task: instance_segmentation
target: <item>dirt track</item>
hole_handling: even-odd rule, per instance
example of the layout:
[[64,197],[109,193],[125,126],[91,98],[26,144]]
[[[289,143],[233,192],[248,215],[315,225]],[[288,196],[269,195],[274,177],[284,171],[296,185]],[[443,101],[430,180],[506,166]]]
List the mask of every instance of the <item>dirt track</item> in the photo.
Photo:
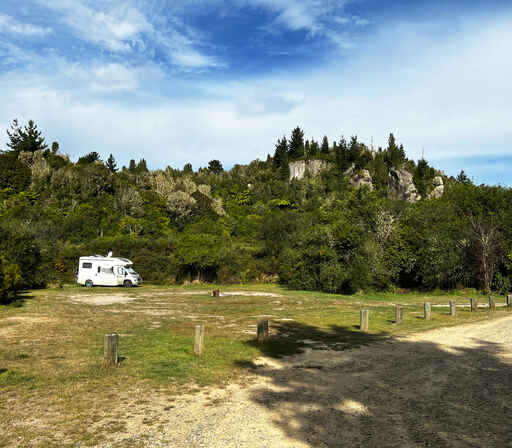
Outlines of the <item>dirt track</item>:
[[[231,385],[225,389],[210,390],[177,399],[171,404],[164,396],[145,397],[151,404],[141,409],[131,405],[126,431],[102,447],[129,446],[166,447],[422,447],[512,447],[512,316],[489,322],[441,329],[347,351],[309,350],[304,354],[278,361],[261,358],[251,369],[249,385]],[[142,425],[142,419],[163,418],[169,423],[158,429]]]

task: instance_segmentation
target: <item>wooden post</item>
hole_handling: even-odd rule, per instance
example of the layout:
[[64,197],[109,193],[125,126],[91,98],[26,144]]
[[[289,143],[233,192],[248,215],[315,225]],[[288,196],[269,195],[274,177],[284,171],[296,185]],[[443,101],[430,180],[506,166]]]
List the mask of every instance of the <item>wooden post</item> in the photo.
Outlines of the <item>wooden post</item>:
[[507,295],[506,301],[508,309],[512,307],[512,295]]
[[194,351],[195,355],[199,356],[202,354],[204,346],[204,332],[205,328],[204,324],[200,324],[195,326]]
[[395,305],[395,323],[398,324],[402,322],[403,318],[403,308],[399,305]]
[[475,298],[470,298],[470,311],[472,312],[476,312],[478,308],[478,300]]
[[118,348],[119,336],[115,332],[111,334],[104,334],[104,358],[107,364],[112,365],[118,365]]
[[491,311],[495,311],[496,309],[496,305],[495,298],[491,296],[489,296],[489,310]]
[[431,320],[431,303],[427,302],[425,302],[424,305],[424,316],[425,320]]
[[456,305],[454,301],[452,300],[449,301],[450,311],[450,315],[452,316],[456,316]]
[[360,330],[363,332],[368,332],[369,326],[369,310],[361,310],[360,313]]
[[269,332],[269,328],[268,319],[261,318],[263,319],[258,319],[257,326],[257,338],[258,342],[263,342],[268,338]]
[[218,290],[213,290],[212,295],[214,297],[220,297],[220,290],[216,289]]

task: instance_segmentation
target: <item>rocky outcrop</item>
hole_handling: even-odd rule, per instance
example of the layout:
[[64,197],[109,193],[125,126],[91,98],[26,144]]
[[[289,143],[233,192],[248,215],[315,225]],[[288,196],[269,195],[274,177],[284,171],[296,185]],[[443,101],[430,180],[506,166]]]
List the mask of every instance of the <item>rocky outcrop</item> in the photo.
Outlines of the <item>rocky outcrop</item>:
[[429,193],[428,198],[431,199],[437,199],[441,197],[444,193],[444,184],[443,180],[441,176],[435,176],[432,183],[434,187],[432,191]]
[[315,159],[308,161],[303,160],[295,161],[289,163],[290,176],[290,180],[295,179],[299,180],[305,177],[306,170],[312,177],[316,176],[323,170],[327,169],[329,165],[327,161]]
[[413,177],[411,173],[402,167],[397,169],[395,168],[390,169],[389,176],[391,192],[390,193],[394,196],[400,199],[410,202],[416,202],[421,199],[413,182]]
[[355,166],[353,165],[343,173],[348,179],[352,186],[358,189],[364,186],[369,188],[373,192],[373,187],[372,178],[368,170],[364,169],[359,170],[355,170]]

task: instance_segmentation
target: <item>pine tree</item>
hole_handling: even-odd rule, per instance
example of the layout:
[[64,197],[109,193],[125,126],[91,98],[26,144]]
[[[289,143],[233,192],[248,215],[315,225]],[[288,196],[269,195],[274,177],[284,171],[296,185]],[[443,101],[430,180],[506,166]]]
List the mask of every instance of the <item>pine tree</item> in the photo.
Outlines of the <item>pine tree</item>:
[[224,172],[223,167],[220,161],[215,159],[213,160],[211,160],[208,165],[208,171],[211,173],[216,174],[220,174],[223,170]]
[[359,157],[361,150],[360,145],[357,139],[357,136],[352,136],[349,144],[348,149],[347,159],[349,164],[354,163],[356,163]]
[[17,119],[14,119],[12,124],[10,125],[11,131],[7,130],[7,132],[9,139],[7,146],[17,153],[24,152],[34,152],[40,150],[47,150],[48,148],[45,141],[33,120],[29,120],[27,124],[23,129],[19,124]]
[[311,151],[310,144],[309,140],[306,140],[304,147],[304,149],[305,159],[308,160],[311,158]]
[[405,162],[406,158],[405,152],[401,144],[399,148],[396,144],[394,135],[391,132],[388,140],[387,155],[386,160],[389,167],[393,167],[398,168]]
[[312,139],[310,146],[310,152],[312,157],[316,156],[319,152],[319,147],[318,142]]
[[92,151],[84,156],[80,157],[77,162],[77,165],[85,165],[94,163],[101,160],[99,155],[96,151]]
[[192,164],[190,163],[186,163],[183,168],[183,172],[187,174],[191,174],[193,171]]
[[335,154],[335,159],[338,173],[343,173],[347,169],[348,165],[347,156],[347,143],[344,137],[342,136],[339,143],[336,145]]
[[131,173],[135,173],[136,171],[136,163],[134,159],[131,159],[129,163],[128,171]]
[[320,149],[320,152],[324,154],[328,154],[329,152],[329,144],[328,139],[326,135],[324,135]]
[[274,169],[279,169],[284,164],[288,164],[288,155],[289,149],[287,140],[284,135],[283,138],[278,140],[275,146],[275,151],[274,155],[273,162]]
[[52,154],[57,154],[59,150],[59,143],[56,141],[55,140],[52,144],[51,149]]
[[304,132],[297,126],[292,132],[289,145],[289,149],[288,153],[289,159],[301,158],[304,154]]
[[111,153],[110,155],[106,162],[106,167],[113,173],[115,173],[117,170],[117,165],[115,159]]
[[147,164],[144,158],[142,159],[140,159],[138,165],[137,163],[136,171],[137,173],[141,173],[148,172]]

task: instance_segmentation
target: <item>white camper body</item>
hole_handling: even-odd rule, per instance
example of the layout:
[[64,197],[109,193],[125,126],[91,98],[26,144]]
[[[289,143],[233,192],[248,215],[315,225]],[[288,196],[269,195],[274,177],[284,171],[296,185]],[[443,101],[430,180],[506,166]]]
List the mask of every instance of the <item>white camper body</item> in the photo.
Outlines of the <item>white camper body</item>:
[[133,263],[129,260],[124,258],[96,255],[92,256],[80,257],[77,278],[77,283],[88,287],[97,286],[122,286],[129,287],[141,284],[142,278],[132,269]]

